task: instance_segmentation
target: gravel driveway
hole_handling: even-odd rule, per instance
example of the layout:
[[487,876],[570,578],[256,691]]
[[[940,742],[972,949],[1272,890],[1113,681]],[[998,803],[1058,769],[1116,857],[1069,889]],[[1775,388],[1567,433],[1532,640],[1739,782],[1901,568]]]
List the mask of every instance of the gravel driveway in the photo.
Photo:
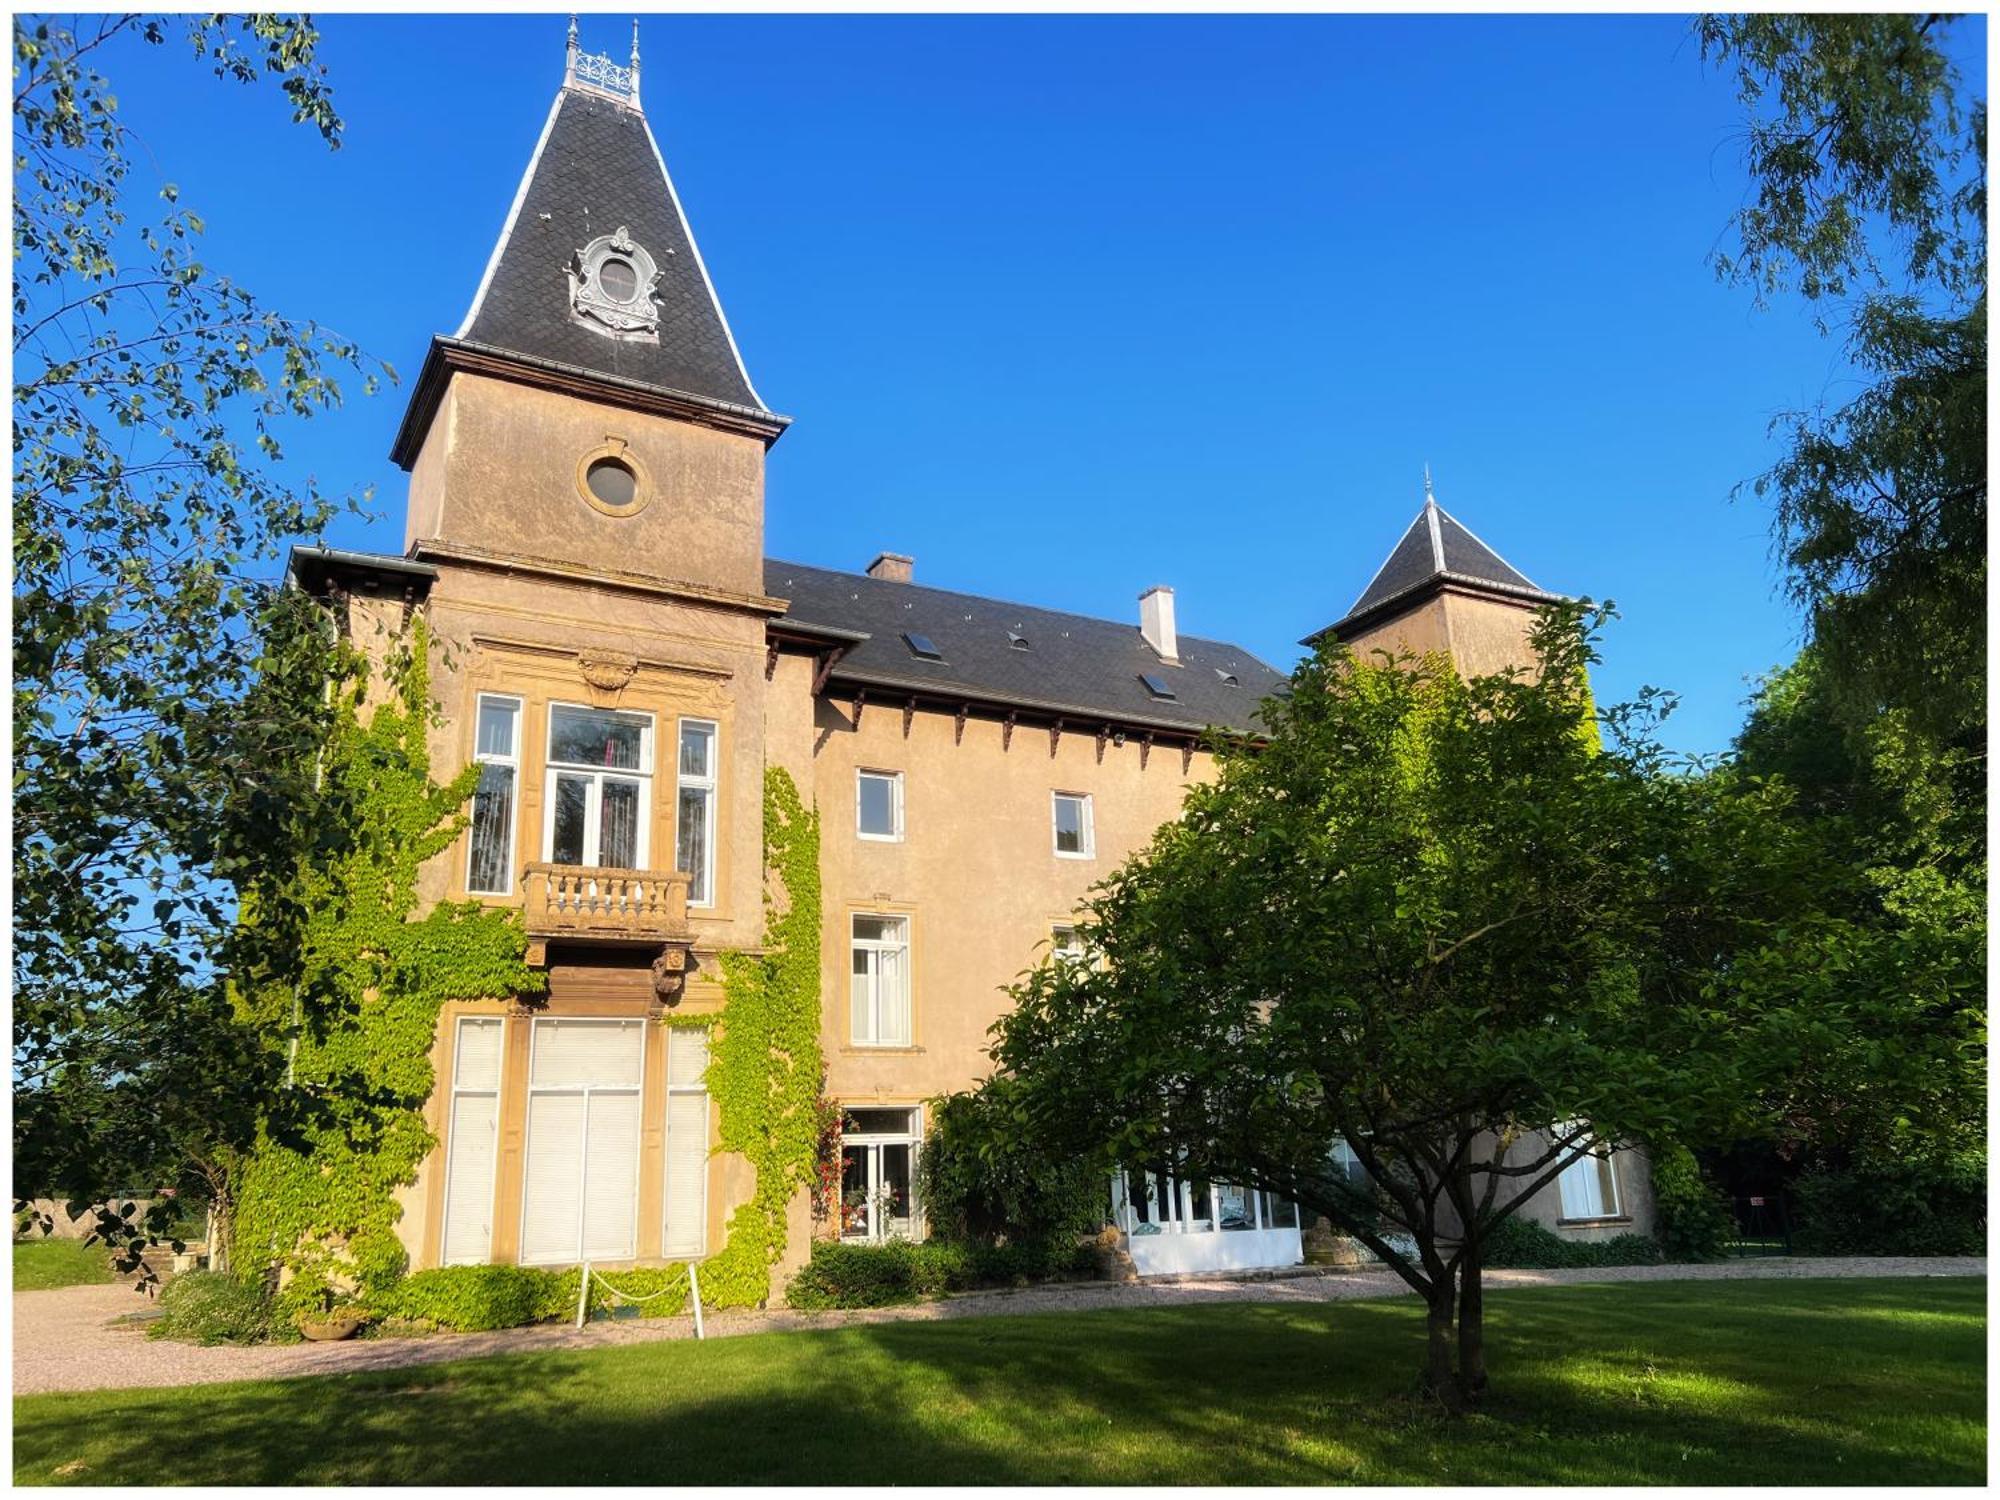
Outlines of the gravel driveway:
[[[361,1371],[432,1363],[482,1355],[596,1347],[692,1337],[690,1318],[603,1321],[583,1331],[552,1325],[475,1334],[248,1347],[200,1347],[145,1337],[142,1329],[114,1321],[146,1305],[128,1286],[112,1285],[17,1293],[13,1300],[14,1394],[111,1388],[159,1387]],[[912,1306],[865,1311],[806,1314],[778,1311],[716,1312],[704,1319],[709,1337],[990,1315],[1229,1302],[1309,1303],[1407,1295],[1407,1287],[1390,1273],[1378,1269],[1308,1272],[1255,1278],[1193,1277],[1134,1285],[1080,1284],[967,1294]],[[1697,1265],[1627,1267],[1558,1271],[1489,1270],[1485,1282],[1490,1290],[1587,1282],[1846,1277],[1985,1276],[1985,1257],[1776,1259]]]

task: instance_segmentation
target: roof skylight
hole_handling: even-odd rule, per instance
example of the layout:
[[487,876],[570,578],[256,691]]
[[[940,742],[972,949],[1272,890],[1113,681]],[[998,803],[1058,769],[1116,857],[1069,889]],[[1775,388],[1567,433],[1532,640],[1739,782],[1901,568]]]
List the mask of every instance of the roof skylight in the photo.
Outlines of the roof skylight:
[[940,662],[945,661],[942,652],[927,635],[917,632],[904,632],[903,637],[912,654],[920,659]]
[[1140,679],[1152,697],[1158,700],[1173,701],[1177,697],[1174,691],[1160,675],[1149,673],[1141,673]]

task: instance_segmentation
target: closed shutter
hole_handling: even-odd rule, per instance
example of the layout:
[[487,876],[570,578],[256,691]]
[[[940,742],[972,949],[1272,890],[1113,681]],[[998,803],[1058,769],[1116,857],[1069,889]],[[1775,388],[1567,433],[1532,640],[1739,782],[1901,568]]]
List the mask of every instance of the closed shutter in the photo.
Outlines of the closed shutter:
[[703,1080],[708,1064],[707,1033],[678,1027],[669,1033],[664,1254],[669,1257],[698,1257],[705,1247],[706,1193],[709,1103]]
[[630,1259],[635,1253],[644,1022],[537,1019],[531,1068],[523,1197],[522,1262],[560,1263],[586,1259]]
[[482,1264],[490,1258],[501,1050],[505,1024],[497,1017],[467,1018],[457,1022],[453,1084],[447,1139],[446,1202],[442,1257],[444,1264]]

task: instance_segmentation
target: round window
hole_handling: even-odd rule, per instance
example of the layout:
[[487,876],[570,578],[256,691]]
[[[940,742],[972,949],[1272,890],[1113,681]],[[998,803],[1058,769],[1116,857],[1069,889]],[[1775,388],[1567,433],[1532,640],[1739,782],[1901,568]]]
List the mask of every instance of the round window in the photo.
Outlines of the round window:
[[586,483],[592,495],[603,505],[620,508],[630,506],[636,497],[637,479],[634,470],[622,460],[606,457],[591,462],[586,471]]
[[606,296],[617,302],[628,303],[634,300],[638,290],[638,275],[631,262],[612,256],[601,263],[598,274],[599,286]]

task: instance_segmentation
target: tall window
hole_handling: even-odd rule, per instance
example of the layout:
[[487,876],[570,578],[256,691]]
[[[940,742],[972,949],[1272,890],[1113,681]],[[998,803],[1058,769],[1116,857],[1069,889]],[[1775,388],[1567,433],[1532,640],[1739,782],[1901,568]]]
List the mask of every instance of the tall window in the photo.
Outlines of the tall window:
[[857,772],[857,833],[860,838],[877,841],[900,841],[904,835],[903,777],[901,772],[861,770]]
[[448,1132],[442,1260],[445,1265],[482,1264],[490,1259],[497,1150],[497,1123],[504,1023],[500,1016],[459,1018],[456,1028]]
[[912,1180],[916,1148],[921,1138],[918,1110],[858,1108],[844,1112],[842,1126],[842,1158],[841,1237],[850,1240],[914,1239],[918,1220]]
[[652,765],[652,724],[647,716],[561,705],[551,706],[548,756],[550,788],[546,816],[547,856],[553,863],[614,868],[642,868],[648,855],[647,833]]
[[1057,792],[1052,794],[1054,851],[1058,857],[1089,858],[1094,857],[1094,836],[1091,799],[1089,795]]
[[[1563,1170],[1558,1180],[1563,1218],[1571,1220],[1617,1217],[1620,1213],[1616,1170],[1608,1148],[1594,1145],[1592,1152],[1578,1158]],[[1575,1127],[1571,1124],[1559,1127],[1557,1134],[1566,1134]]]
[[1051,928],[1051,952],[1053,956],[1064,960],[1081,962],[1088,956],[1077,929],[1068,925],[1057,925]]
[[908,918],[857,914],[852,921],[852,948],[851,1039],[856,1046],[907,1046],[911,1044]]
[[689,905],[710,907],[714,902],[714,838],[716,791],[716,724],[706,720],[684,719],[680,722],[678,770],[677,869],[690,874]]
[[520,699],[483,695],[478,698],[474,757],[481,766],[480,779],[474,796],[466,888],[471,894],[504,894],[511,892],[514,863],[515,813],[519,772]]
[[709,1107],[705,1076],[709,1061],[708,1033],[704,1028],[676,1027],[668,1029],[668,1070],[667,1083],[663,1254],[669,1258],[699,1257],[705,1248]]
[[636,1253],[636,1241],[644,1035],[647,1023],[638,1019],[600,1020],[544,1017],[534,1020],[529,1082],[520,1259],[531,1265],[631,1259]]

